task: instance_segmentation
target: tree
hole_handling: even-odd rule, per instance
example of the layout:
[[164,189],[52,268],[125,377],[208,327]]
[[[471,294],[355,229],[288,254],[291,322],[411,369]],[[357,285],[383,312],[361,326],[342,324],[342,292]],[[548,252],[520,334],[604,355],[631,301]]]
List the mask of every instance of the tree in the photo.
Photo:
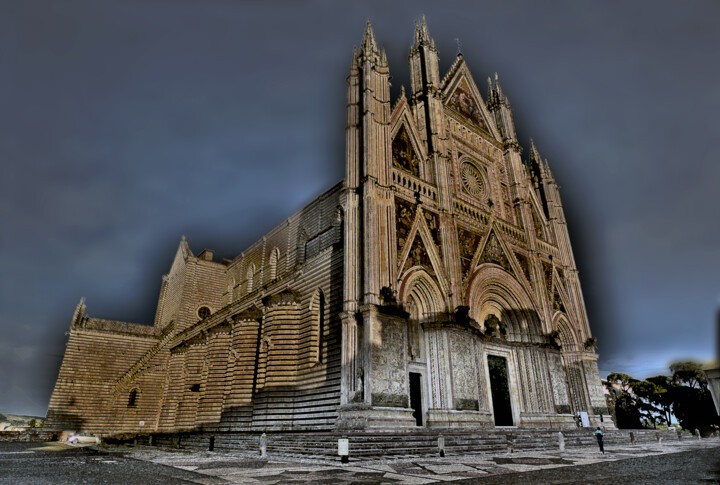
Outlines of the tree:
[[707,379],[699,363],[690,361],[675,362],[669,366],[672,376],[658,375],[641,381],[623,373],[610,373],[607,378],[609,389],[614,399],[616,416],[616,424],[618,428],[640,428],[644,425],[655,427],[660,423],[671,425],[673,415],[683,428],[693,431],[697,429],[707,434],[713,427],[720,424],[708,387]]
[[651,377],[645,380],[653,384],[657,387],[657,392],[653,394],[652,398],[654,402],[664,413],[664,419],[668,427],[671,423],[672,415],[673,394],[676,386],[670,377],[662,375]]
[[672,399],[673,412],[683,428],[691,430],[697,429],[705,433],[709,432],[713,426],[720,424],[720,420],[716,412],[708,387],[707,380],[699,363],[686,361],[671,364],[670,369],[673,374],[672,379],[674,386],[671,393]]
[[689,361],[677,362],[670,365],[670,370],[672,373],[673,380],[677,383],[694,389],[698,389],[704,391],[708,391],[708,385],[707,380],[700,363]]
[[626,374],[620,373],[612,373],[607,376],[607,380],[611,393],[614,397],[616,418],[616,424],[618,428],[631,429],[642,428],[642,415],[637,398],[633,390],[632,385],[640,381]]

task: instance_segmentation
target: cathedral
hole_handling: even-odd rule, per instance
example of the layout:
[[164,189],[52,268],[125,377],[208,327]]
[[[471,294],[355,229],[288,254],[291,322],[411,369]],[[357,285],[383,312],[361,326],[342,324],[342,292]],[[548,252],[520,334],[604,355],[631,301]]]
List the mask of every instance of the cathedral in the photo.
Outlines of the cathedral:
[[123,433],[230,432],[361,429],[534,427],[547,428],[612,425],[600,383],[594,339],[591,334],[558,186],[547,163],[532,142],[523,150],[518,143],[511,108],[496,76],[490,80],[485,99],[460,53],[444,77],[439,71],[437,50],[424,20],[417,26],[409,55],[411,86],[391,101],[389,68],[385,52],[379,49],[369,22],[360,49],[353,52],[347,84],[345,178],[232,259],[217,260],[209,249],[195,255],[183,236],[168,273],[163,278],[153,326],[92,318],[81,300],[72,318],[66,350],[49,406],[46,427],[110,435]]

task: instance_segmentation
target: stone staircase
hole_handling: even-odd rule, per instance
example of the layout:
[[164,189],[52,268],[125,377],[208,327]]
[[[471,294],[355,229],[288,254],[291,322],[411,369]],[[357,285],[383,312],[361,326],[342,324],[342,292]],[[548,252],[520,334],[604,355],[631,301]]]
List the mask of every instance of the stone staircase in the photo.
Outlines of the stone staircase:
[[[325,458],[337,458],[338,438],[349,438],[350,456],[356,458],[371,458],[438,455],[438,437],[444,437],[446,455],[486,452],[494,453],[507,452],[510,446],[516,451],[549,450],[558,450],[558,430],[542,429],[500,428],[471,430],[439,429],[384,430],[341,432],[334,431],[322,432],[267,432],[267,451],[269,455],[278,455]],[[192,433],[156,435],[135,440],[139,443],[191,450],[208,450],[212,438],[213,450],[259,453],[261,432],[247,433]],[[594,429],[569,429],[563,431],[566,449],[595,445]],[[649,430],[632,430],[637,444],[657,442],[659,436],[665,442],[678,440],[676,432]],[[606,445],[631,445],[630,430],[607,430],[604,438]],[[683,439],[692,439],[688,433]]]

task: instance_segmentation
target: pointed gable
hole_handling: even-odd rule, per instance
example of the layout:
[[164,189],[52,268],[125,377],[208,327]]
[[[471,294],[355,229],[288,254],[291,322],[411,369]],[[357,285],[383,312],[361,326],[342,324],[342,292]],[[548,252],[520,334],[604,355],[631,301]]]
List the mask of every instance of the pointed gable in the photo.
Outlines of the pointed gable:
[[171,276],[177,273],[184,265],[187,259],[194,256],[190,249],[185,237],[183,235],[170,268],[168,275]]
[[497,264],[507,271],[512,271],[512,267],[509,262],[508,258],[494,230],[492,230],[489,235],[482,253],[477,264],[488,263]]
[[402,124],[392,140],[392,156],[393,166],[406,171],[419,178],[420,157],[419,159],[405,124]]
[[396,228],[397,249],[399,254],[400,253],[408,241],[415,217],[415,205],[399,197],[395,197],[395,204]]
[[486,132],[501,142],[501,136],[482,98],[463,58],[460,54],[457,60],[443,80],[441,87],[445,100],[445,105],[455,113],[459,115],[471,124]]
[[479,243],[482,237],[476,233],[465,230],[461,228],[458,228],[459,253],[461,266],[461,275],[464,280],[468,275],[472,266],[472,261],[477,249]]
[[424,266],[431,275],[444,275],[444,268],[441,257],[439,235],[439,216],[434,212],[425,210],[396,196],[395,201],[396,213],[398,257],[397,262],[400,274],[415,266]]
[[429,274],[434,275],[436,274],[427,249],[422,239],[420,234],[416,234],[415,238],[403,266],[403,272],[414,266],[423,266]]
[[424,150],[423,144],[419,135],[403,89],[400,96],[392,112],[391,119],[391,137],[392,141],[391,146],[393,167],[401,169],[418,177],[423,177],[423,173],[422,164],[426,157]]
[[462,79],[448,99],[447,106],[453,109],[477,126],[486,132],[490,131],[483,117],[479,103],[471,91],[466,79]]

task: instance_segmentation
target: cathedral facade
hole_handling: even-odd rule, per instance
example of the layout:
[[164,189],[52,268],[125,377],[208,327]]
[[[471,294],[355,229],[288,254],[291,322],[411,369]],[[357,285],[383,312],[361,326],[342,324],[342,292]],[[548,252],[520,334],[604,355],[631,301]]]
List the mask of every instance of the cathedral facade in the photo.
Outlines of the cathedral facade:
[[495,76],[484,100],[461,54],[444,77],[439,74],[437,51],[424,21],[416,29],[409,57],[412,85],[391,102],[389,65],[368,24],[360,49],[354,52],[348,79],[345,179],[233,259],[215,261],[211,250],[195,255],[183,237],[168,274],[164,276],[153,326],[91,318],[82,300],[72,319],[66,351],[49,407],[46,426],[100,433],[206,431],[310,430],[424,427],[574,427],[579,415],[587,425],[611,424],[600,382],[595,351],[557,185],[547,164],[532,142],[524,157],[516,136],[511,108]]

